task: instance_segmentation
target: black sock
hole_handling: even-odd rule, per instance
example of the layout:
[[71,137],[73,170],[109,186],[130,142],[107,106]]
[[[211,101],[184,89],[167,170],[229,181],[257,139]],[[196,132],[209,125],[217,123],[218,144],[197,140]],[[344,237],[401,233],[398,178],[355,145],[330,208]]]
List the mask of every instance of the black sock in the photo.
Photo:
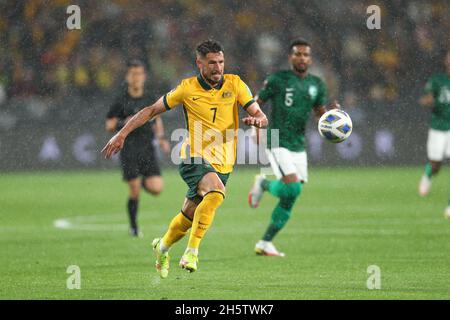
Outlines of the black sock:
[[138,203],[138,199],[133,199],[129,198],[128,203],[128,211],[130,223],[131,228],[136,229],[137,227],[137,217]]

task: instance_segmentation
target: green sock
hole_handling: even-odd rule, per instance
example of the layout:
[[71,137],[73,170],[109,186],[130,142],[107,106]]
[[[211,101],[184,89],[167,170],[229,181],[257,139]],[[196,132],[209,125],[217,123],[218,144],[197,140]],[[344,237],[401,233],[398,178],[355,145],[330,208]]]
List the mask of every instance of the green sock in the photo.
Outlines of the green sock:
[[263,237],[264,242],[265,241],[272,241],[272,240],[275,236],[285,225],[289,219],[291,214],[291,210],[287,210],[283,208],[278,204],[273,211],[271,221]]
[[263,180],[263,189],[268,191],[275,196],[279,197],[280,201],[273,211],[270,223],[262,239],[266,241],[271,241],[280,230],[285,226],[291,215],[292,209],[294,205],[296,200],[301,193],[301,183],[295,183],[285,184],[281,181],[271,181]]
[[272,181],[265,179],[264,179],[261,185],[264,191],[268,191],[273,195],[277,197],[279,197],[279,194],[284,184],[282,181],[278,180]]
[[264,191],[267,191],[269,188],[271,181],[266,179],[263,179],[262,183],[261,181],[261,186]]
[[433,177],[432,176],[432,168],[430,163],[428,161],[425,166],[425,175],[429,178]]
[[283,197],[297,197],[301,192],[301,188],[302,186],[300,182],[286,184],[282,181],[281,180],[277,180],[271,181],[264,179],[261,185],[263,189],[263,190],[267,191],[276,197],[280,198]]

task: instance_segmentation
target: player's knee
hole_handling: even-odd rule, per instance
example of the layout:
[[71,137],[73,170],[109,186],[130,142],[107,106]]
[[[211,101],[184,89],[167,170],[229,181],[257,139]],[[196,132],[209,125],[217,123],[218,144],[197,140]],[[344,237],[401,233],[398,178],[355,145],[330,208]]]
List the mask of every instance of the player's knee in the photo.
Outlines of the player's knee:
[[149,193],[156,196],[157,195],[161,194],[162,190],[163,192],[163,187],[161,186],[153,186],[151,187],[145,187],[145,190]]
[[284,184],[282,192],[282,197],[287,198],[296,198],[301,194],[302,184],[299,182],[296,182],[292,183]]
[[225,196],[225,192],[226,192],[225,186],[222,183],[218,184],[216,187],[215,185],[214,191],[220,192],[223,196]]
[[221,183],[216,183],[218,184],[214,184],[207,188],[203,190],[203,198],[207,195],[211,195],[209,194],[216,196],[220,195],[223,198],[221,199],[225,198],[226,190],[223,184]]
[[283,189],[283,196],[280,197],[280,207],[290,212],[292,209],[297,199],[300,195],[302,186],[300,182],[296,182],[298,183],[294,183],[286,184]]
[[296,197],[300,196],[302,188],[302,184],[299,182],[295,182],[297,183],[292,183],[288,185],[290,190],[290,195],[293,197],[298,198]]
[[154,180],[152,181],[148,179],[144,179],[142,184],[143,188],[149,193],[153,195],[159,195],[163,190],[163,184],[162,180]]
[[199,195],[203,197],[210,192],[215,191],[221,192],[224,196],[226,191],[225,187],[223,183],[216,174],[211,172],[211,173],[206,174],[199,183],[198,185],[198,189],[197,191]]
[[290,175],[283,176],[281,180],[282,180],[283,183],[288,184],[299,182],[299,180],[297,174],[288,174]]
[[213,191],[217,191],[222,193],[225,194],[225,187],[221,180],[220,179],[216,179],[209,187],[209,192]]

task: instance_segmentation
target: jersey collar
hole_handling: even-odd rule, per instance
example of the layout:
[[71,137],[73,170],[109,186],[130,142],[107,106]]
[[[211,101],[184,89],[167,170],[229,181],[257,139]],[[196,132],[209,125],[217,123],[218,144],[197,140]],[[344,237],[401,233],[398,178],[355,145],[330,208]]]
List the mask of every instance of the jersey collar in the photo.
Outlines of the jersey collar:
[[291,69],[289,71],[295,76],[300,79],[303,80],[307,79],[310,75],[310,73],[308,72],[305,77],[301,77]]
[[220,81],[217,86],[213,87],[208,83],[205,80],[201,74],[199,73],[197,77],[197,79],[199,83],[203,89],[208,91],[212,89],[215,89],[220,90],[222,87],[224,82],[224,78],[223,75]]

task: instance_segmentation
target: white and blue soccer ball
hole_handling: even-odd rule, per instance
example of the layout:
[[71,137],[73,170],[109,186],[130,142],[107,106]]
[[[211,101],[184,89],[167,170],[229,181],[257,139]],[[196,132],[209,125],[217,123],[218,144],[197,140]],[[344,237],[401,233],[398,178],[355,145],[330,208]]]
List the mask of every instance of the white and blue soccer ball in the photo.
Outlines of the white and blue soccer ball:
[[320,135],[327,140],[333,143],[339,143],[344,141],[351,135],[353,126],[352,125],[352,121],[349,115],[345,111],[338,109],[332,109],[323,114],[319,120],[318,125],[318,130]]

